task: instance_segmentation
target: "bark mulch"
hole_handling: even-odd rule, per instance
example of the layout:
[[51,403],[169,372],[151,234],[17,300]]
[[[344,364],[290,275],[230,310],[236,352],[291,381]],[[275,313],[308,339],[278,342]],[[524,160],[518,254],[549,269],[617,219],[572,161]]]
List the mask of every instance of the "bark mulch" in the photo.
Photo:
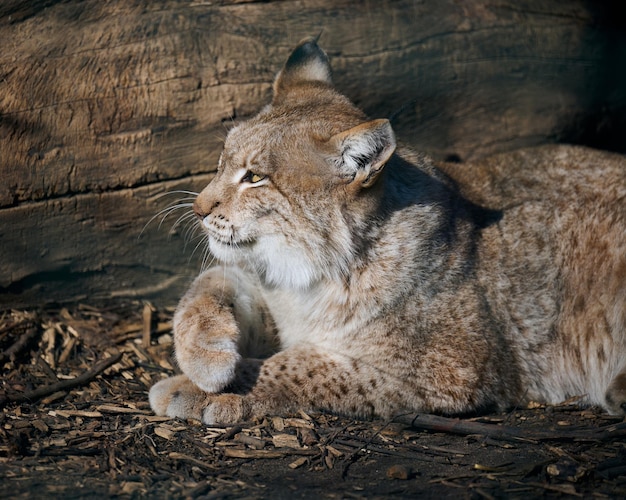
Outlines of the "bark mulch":
[[558,406],[533,405],[506,413],[459,419],[427,415],[403,415],[390,422],[353,420],[334,415],[300,413],[284,417],[273,417],[229,427],[207,427],[195,421],[174,420],[153,415],[147,401],[147,391],[154,382],[176,371],[172,356],[171,310],[157,310],[149,304],[122,300],[98,305],[78,304],[66,307],[46,307],[36,311],[6,311],[0,314],[0,498],[87,497],[154,498],[315,498],[518,498],[541,497],[626,498],[626,422],[593,408],[580,408],[574,400]]

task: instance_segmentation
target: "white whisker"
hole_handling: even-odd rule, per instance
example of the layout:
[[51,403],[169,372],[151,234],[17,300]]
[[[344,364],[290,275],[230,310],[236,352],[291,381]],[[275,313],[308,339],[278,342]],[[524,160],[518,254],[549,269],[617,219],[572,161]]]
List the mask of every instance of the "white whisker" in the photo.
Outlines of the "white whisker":
[[[160,217],[161,218],[158,225],[158,229],[161,229],[161,227],[167,218],[174,212],[182,209],[187,210],[193,207],[193,203],[198,195],[199,193],[193,191],[183,190],[176,190],[160,194],[154,197],[156,199],[160,199],[166,196],[178,194],[189,195],[181,198],[171,203],[171,204],[159,211],[149,219],[142,229],[138,237],[140,238],[149,225],[156,219]],[[178,225],[185,218],[181,217],[172,226],[171,230],[175,229]],[[193,211],[189,213],[193,215]]]
[[190,191],[186,190],[175,190],[173,191],[169,191],[155,196],[156,200],[166,196],[176,194],[184,194],[189,195],[195,198],[200,194],[197,192]]
[[[202,239],[203,235],[202,233],[198,234],[195,231],[191,233],[186,233],[184,236],[183,252],[186,252],[190,244],[194,243],[197,239]],[[191,256],[192,258],[193,256],[193,252]]]
[[195,215],[193,212],[189,212],[180,216],[174,223],[171,228],[171,230],[173,230],[177,228],[182,222],[183,221],[187,221],[188,224],[191,217],[195,217]]
[[186,239],[184,248],[186,249],[188,244],[196,240],[200,240],[198,242],[193,249],[190,258],[191,259],[194,255],[197,249],[201,246],[205,239],[206,235],[202,232],[198,233],[200,234],[195,234],[190,237],[191,238]]
[[206,245],[204,249],[204,254],[201,265],[201,271],[203,272],[210,268],[213,263],[215,260],[215,258],[211,253],[208,245]]
[[185,249],[188,242],[193,241],[196,237],[198,230],[200,230],[202,236],[202,229],[195,218],[189,218],[183,227],[182,232],[185,243]]
[[193,243],[193,247],[189,260],[189,264],[198,250],[203,247],[201,261],[201,271],[203,272],[213,265],[216,259],[210,251],[208,243],[208,238],[192,209],[195,201],[199,193],[193,191],[183,190],[176,190],[157,195],[154,199],[160,199],[164,197],[177,194],[184,196],[174,201],[151,217],[142,230],[140,236],[155,219],[160,219],[158,225],[159,230],[169,217],[176,212],[182,210],[185,212],[176,218],[170,228],[169,235],[180,233],[184,242],[183,251],[187,251],[188,246]]

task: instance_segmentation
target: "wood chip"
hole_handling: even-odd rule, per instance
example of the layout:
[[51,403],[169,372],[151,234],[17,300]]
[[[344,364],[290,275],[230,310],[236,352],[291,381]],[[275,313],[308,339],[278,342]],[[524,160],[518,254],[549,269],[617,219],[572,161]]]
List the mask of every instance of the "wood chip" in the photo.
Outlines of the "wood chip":
[[570,482],[577,482],[584,477],[587,472],[586,468],[577,463],[571,459],[565,458],[556,463],[550,464],[546,467],[546,473],[550,476],[554,478],[564,479]]
[[43,420],[37,419],[32,422],[33,427],[34,427],[43,433],[47,433],[49,431],[49,427],[48,426]]
[[531,402],[528,402],[527,407],[529,409],[536,409],[545,408],[545,404],[533,401],[529,401]]
[[172,452],[168,454],[168,457],[175,460],[179,460],[187,462],[195,465],[202,468],[214,469],[216,467],[212,465],[196,458],[182,453],[176,452]]
[[289,464],[288,467],[292,469],[296,469],[307,463],[308,458],[304,457],[299,457],[299,458]]
[[403,465],[393,465],[387,469],[386,473],[387,477],[391,479],[408,480],[412,476],[412,472],[411,468]]
[[171,417],[163,416],[149,415],[145,415],[147,416],[142,417],[142,419],[150,423],[153,423],[170,421],[173,419]]
[[170,429],[164,426],[157,426],[159,427],[155,427],[154,432],[156,435],[162,438],[167,440],[171,440],[175,435],[175,432],[174,432]]
[[145,487],[143,483],[139,482],[136,482],[126,481],[122,483],[122,493],[129,495],[137,493],[145,489]]
[[58,391],[42,399],[41,402],[43,405],[47,405],[55,401],[59,400],[63,398],[67,395],[67,391]]
[[310,421],[304,419],[296,418],[284,418],[284,427],[307,428],[311,429],[314,428],[314,424]]
[[485,472],[501,472],[506,471],[511,469],[511,464],[505,464],[501,466],[489,466],[477,463],[475,464],[474,465],[474,469],[477,470]]
[[44,441],[44,446],[47,447],[53,446],[60,447],[67,447],[68,445],[67,440],[61,437],[56,437],[58,438],[49,439]]
[[174,371],[174,368],[170,362],[165,359],[159,359],[158,362],[159,366],[167,370]]
[[[63,350],[58,360],[59,365],[62,365],[66,363],[75,346],[78,341],[77,336],[69,336],[64,344]],[[68,330],[72,327],[68,327]]]
[[151,337],[153,324],[153,320],[154,314],[156,310],[150,303],[145,303],[143,310],[143,319],[142,338],[142,342],[145,349],[151,345]]
[[71,410],[53,410],[48,412],[49,415],[54,416],[60,416],[65,418],[76,417],[95,418],[99,418],[104,417],[102,413],[98,411],[93,411]]
[[280,432],[284,431],[285,427],[285,423],[284,418],[280,417],[272,417],[271,419],[274,429]]
[[157,341],[158,345],[172,345],[173,343],[173,338],[171,334],[163,334],[158,337]]
[[309,422],[313,422],[313,420],[311,416],[310,416],[301,409],[299,411],[298,409],[298,414],[305,420]]
[[266,445],[266,441],[257,437],[247,435],[242,433],[238,435],[238,441],[252,448],[257,449],[263,449]]
[[319,437],[313,429],[302,428],[298,430],[302,444],[306,446],[313,446],[319,442]]
[[42,345],[46,347],[44,347],[42,357],[52,369],[56,368],[56,361],[54,355],[55,348],[56,344],[56,337],[57,331],[55,327],[50,327],[45,330],[42,336]]
[[133,343],[132,342],[127,344],[133,351],[140,361],[145,362],[151,361],[150,360],[150,359],[146,352],[141,349]]
[[343,456],[345,454],[334,447],[330,445],[327,445],[325,448],[329,453],[338,458]]
[[223,449],[224,456],[231,458],[254,459],[266,459],[281,458],[287,455],[287,452],[280,451],[274,450],[254,450],[250,449],[228,448]]
[[297,437],[297,436],[289,434],[282,433],[272,436],[272,440],[275,447],[280,448],[291,448],[298,449],[302,448]]
[[125,407],[104,404],[96,407],[97,410],[102,412],[109,413],[129,414],[152,415],[151,411]]

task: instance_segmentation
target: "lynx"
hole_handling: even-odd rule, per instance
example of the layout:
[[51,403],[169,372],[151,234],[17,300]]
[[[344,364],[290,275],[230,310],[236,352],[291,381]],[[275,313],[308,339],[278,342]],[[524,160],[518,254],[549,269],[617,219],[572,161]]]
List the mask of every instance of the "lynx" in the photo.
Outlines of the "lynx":
[[314,40],[305,40],[293,51],[274,81],[272,101],[255,117],[229,131],[214,179],[196,198],[193,209],[203,227],[211,254],[221,263],[201,273],[180,302],[174,318],[175,350],[182,374],[162,380],[150,389],[150,404],[157,414],[224,424],[303,409],[334,412],[360,418],[388,418],[407,411],[461,414],[499,410],[533,401],[555,404],[574,396],[617,415],[626,413],[626,159],[619,155],[573,146],[542,146],[460,164],[437,163],[426,156],[398,148],[388,119],[370,120],[333,86],[328,58]]

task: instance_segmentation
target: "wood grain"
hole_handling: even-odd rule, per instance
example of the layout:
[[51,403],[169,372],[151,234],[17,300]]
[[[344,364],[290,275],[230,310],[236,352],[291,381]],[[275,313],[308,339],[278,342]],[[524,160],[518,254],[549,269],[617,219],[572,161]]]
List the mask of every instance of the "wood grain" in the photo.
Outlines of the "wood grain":
[[394,125],[400,139],[439,158],[475,158],[488,153],[545,142],[574,141],[623,150],[626,113],[625,37],[618,3],[606,2],[593,6],[581,0],[566,2],[529,0],[469,1],[368,1],[346,0],[189,2],[185,1],[9,0],[0,6],[0,184],[0,303],[6,305],[68,299],[85,294],[163,288],[163,300],[174,300],[168,280],[198,271],[175,238],[170,241],[158,234],[137,242],[137,231],[159,207],[146,204],[144,197],[176,185],[181,189],[200,189],[204,176],[214,170],[223,138],[232,124],[253,114],[270,99],[272,79],[292,47],[303,37],[322,32],[321,43],[331,57],[336,85],[375,118],[396,115]]

